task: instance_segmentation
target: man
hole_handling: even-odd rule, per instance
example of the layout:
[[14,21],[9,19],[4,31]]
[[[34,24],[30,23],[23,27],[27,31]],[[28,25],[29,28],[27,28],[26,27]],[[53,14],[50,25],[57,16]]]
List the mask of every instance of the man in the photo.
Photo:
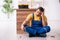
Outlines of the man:
[[[29,33],[29,37],[33,37],[37,36],[42,37],[46,37],[46,33],[49,32],[50,32],[50,27],[48,25],[46,16],[44,14],[44,8],[40,7],[36,10],[36,12],[29,14],[26,19],[22,24],[21,26],[21,30],[23,30]],[[28,25],[28,22],[30,22],[30,25]]]

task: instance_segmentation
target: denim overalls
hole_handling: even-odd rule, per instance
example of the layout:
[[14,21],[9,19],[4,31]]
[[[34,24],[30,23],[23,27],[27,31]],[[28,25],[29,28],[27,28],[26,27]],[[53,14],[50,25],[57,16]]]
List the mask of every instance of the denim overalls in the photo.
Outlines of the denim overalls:
[[34,13],[31,15],[33,16],[32,23],[31,27],[27,25],[25,25],[25,31],[29,33],[30,34],[36,35],[36,33],[43,34],[45,34],[50,31],[50,27],[48,26],[43,26],[42,23],[42,17],[40,21],[36,20],[34,20]]

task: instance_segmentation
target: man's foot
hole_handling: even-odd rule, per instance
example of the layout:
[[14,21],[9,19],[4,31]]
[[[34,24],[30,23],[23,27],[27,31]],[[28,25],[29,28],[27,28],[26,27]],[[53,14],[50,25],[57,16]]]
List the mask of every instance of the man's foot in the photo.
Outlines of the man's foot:
[[46,34],[39,34],[39,37],[46,37],[48,35]]
[[46,34],[42,34],[36,33],[36,36],[39,37],[46,37],[48,35]]
[[35,35],[31,34],[29,34],[29,37],[35,37]]
[[37,35],[29,34],[29,37],[46,37],[48,35],[46,34],[37,34],[39,33],[35,34]]

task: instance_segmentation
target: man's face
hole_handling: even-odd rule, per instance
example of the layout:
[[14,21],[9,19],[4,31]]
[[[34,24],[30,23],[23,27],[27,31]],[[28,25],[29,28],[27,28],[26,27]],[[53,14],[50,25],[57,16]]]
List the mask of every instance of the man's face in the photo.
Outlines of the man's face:
[[36,15],[39,16],[41,16],[42,12],[38,9],[36,11]]

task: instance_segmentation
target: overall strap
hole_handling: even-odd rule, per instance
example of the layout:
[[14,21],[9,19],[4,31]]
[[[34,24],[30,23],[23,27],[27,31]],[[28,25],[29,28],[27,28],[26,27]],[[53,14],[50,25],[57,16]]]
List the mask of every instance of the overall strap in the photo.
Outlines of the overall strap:
[[41,19],[42,21],[42,16]]
[[34,13],[32,13],[32,18],[34,21]]

